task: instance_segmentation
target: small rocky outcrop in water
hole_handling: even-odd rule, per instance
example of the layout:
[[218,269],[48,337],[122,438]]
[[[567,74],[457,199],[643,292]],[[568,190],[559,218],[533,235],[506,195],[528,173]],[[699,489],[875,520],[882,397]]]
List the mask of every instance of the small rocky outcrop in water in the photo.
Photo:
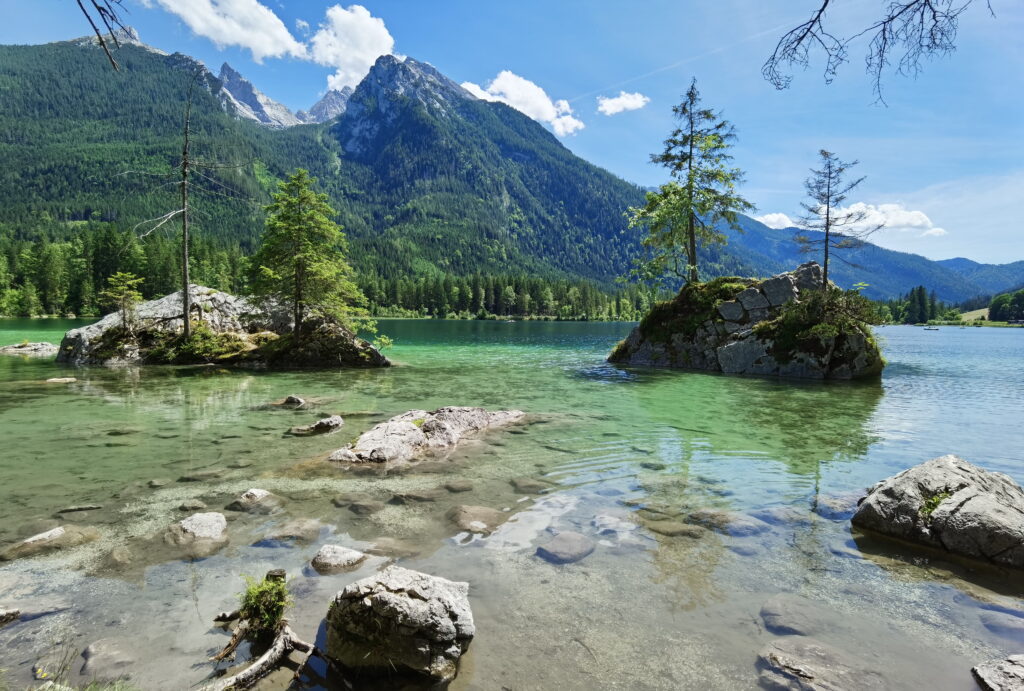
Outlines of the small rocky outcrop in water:
[[862,500],[852,519],[853,524],[868,530],[1001,565],[1024,568],[1024,490],[1005,474],[984,470],[954,455],[946,455],[915,466],[875,485]]
[[58,346],[48,342],[36,342],[32,343],[22,343],[0,347],[0,355],[17,355],[29,357],[34,357],[47,358],[56,356],[58,352]]
[[45,532],[33,536],[12,545],[0,553],[0,561],[8,561],[20,558],[33,556],[80,545],[96,540],[100,535],[95,528],[84,526],[67,525],[59,526]]
[[971,671],[980,687],[986,691],[1011,691],[1024,689],[1024,654],[1010,656],[1004,659],[991,660],[974,667]]
[[626,339],[617,346],[609,358],[613,363],[701,370],[726,373],[821,379],[852,379],[879,375],[884,363],[868,326],[857,323],[834,329],[815,329],[815,323],[797,324],[781,319],[785,309],[808,298],[810,291],[820,291],[822,284],[821,267],[810,261],[793,271],[760,281],[733,277],[718,278],[706,283],[686,285],[675,299],[656,305]]
[[468,582],[455,582],[396,566],[392,566],[379,573],[351,584],[336,595],[327,616],[327,656],[346,667],[367,674],[409,671],[426,676],[437,683],[449,682],[456,677],[458,661],[476,633],[468,598]]
[[468,407],[443,407],[432,412],[413,410],[392,418],[375,426],[360,436],[354,443],[336,451],[329,457],[331,461],[354,463],[402,463],[430,454],[443,454],[451,451],[467,435],[491,428],[506,426],[521,421],[525,415],[522,411],[513,410],[489,412],[482,408]]
[[227,524],[225,515],[215,512],[196,513],[172,525],[165,535],[165,542],[183,548],[186,553],[195,558],[207,557],[218,551],[227,544],[228,538],[226,530]]
[[260,308],[248,299],[193,284],[190,288],[192,304],[193,340],[184,344],[179,337],[184,327],[182,290],[135,307],[135,324],[132,329],[126,329],[119,312],[108,314],[96,323],[68,331],[60,344],[57,361],[77,365],[96,364],[113,365],[138,363],[157,364],[186,364],[211,363],[257,367],[290,368],[386,367],[391,363],[371,345],[337,324],[321,321],[304,323],[302,338],[296,343],[291,334],[292,325],[287,317]]

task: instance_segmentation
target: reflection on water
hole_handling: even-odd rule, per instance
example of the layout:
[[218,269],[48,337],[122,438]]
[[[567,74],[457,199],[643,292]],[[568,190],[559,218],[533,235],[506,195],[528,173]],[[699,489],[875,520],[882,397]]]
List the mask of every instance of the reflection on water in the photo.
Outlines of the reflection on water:
[[[127,638],[138,659],[131,670],[143,688],[180,688],[198,682],[212,669],[201,662],[225,641],[209,619],[232,603],[244,574],[286,567],[295,593],[292,626],[312,637],[334,592],[391,558],[415,569],[469,582],[478,633],[453,688],[755,688],[757,652],[771,637],[760,621],[759,609],[773,593],[797,593],[816,605],[820,640],[871,660],[892,688],[971,689],[968,669],[980,660],[1017,650],[1020,642],[984,626],[982,614],[994,605],[1024,615],[1020,588],[951,569],[919,553],[897,560],[854,542],[846,520],[827,520],[813,511],[818,502],[857,491],[909,465],[951,451],[1024,481],[1021,387],[1024,332],[993,329],[929,332],[908,328],[883,329],[890,366],[881,384],[829,384],[777,381],[609,366],[604,355],[630,328],[624,324],[391,321],[381,327],[397,341],[393,358],[402,365],[385,371],[259,373],[208,368],[174,369],[65,370],[46,362],[0,358],[0,546],[66,521],[97,526],[101,541],[61,555],[0,566],[0,606],[62,610],[0,631],[12,682],[25,684],[33,660],[64,648],[80,649],[97,638]],[[532,424],[469,442],[448,459],[399,473],[343,471],[322,458],[377,422],[407,409],[478,405],[526,410]],[[193,501],[218,511],[249,487],[263,487],[285,498],[284,512],[263,516],[228,513],[231,544],[212,558],[189,562],[162,543],[162,532]],[[356,572],[324,577],[308,569],[308,560],[325,541],[383,551]],[[577,564],[554,566],[534,557],[535,548],[563,529],[583,532],[599,542],[595,552]],[[508,522],[488,538],[460,535],[445,515],[460,503],[506,510]],[[52,339],[67,324],[0,323],[0,343]],[[286,429],[335,412],[347,418],[342,431],[328,437],[286,438]],[[473,489],[414,504],[389,503],[395,492],[441,488],[454,479],[468,481]],[[267,540],[297,519],[320,522],[306,540]],[[264,405],[294,392],[315,402],[310,410],[290,411]],[[518,494],[511,479],[544,479],[554,487],[542,496]],[[333,501],[342,493],[382,507],[361,514]],[[309,687],[341,687],[311,672]],[[75,376],[73,384],[44,384],[52,376]],[[101,508],[60,514],[60,510],[84,503]],[[286,675],[264,684],[267,689],[286,686]]]

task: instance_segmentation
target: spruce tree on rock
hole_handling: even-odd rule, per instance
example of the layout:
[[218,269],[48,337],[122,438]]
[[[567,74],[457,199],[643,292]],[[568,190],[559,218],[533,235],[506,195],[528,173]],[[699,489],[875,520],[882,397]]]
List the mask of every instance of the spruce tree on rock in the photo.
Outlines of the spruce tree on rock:
[[294,322],[293,335],[296,343],[302,339],[302,327],[308,318],[317,317],[332,320],[354,332],[359,319],[366,315],[365,298],[356,284],[353,271],[346,258],[347,242],[341,228],[333,219],[338,213],[327,203],[327,195],[314,190],[315,179],[311,178],[306,170],[300,169],[281,183],[272,203],[266,208],[269,214],[258,251],[252,258],[250,284],[254,296],[265,303],[290,307]]

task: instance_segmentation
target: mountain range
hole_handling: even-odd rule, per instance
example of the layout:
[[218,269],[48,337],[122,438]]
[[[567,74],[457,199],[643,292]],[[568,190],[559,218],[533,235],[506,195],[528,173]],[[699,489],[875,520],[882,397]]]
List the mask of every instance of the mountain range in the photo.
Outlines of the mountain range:
[[[120,71],[113,72],[91,38],[33,46],[0,46],[0,157],[0,228],[26,239],[64,239],[81,230],[82,221],[103,221],[128,229],[173,207],[175,190],[169,176],[180,150],[181,116],[186,85],[197,72],[203,87],[193,101],[195,154],[206,167],[197,168],[197,232],[248,253],[262,226],[262,208],[278,181],[298,166],[310,170],[337,209],[350,240],[352,258],[361,272],[381,277],[524,273],[549,277],[586,278],[610,287],[639,253],[639,231],[627,228],[624,211],[642,202],[645,190],[577,157],[539,123],[503,103],[481,100],[425,62],[382,55],[355,89],[328,92],[309,110],[294,113],[262,92],[226,63],[216,75],[192,57],[147,47],[132,32],[119,50]],[[893,297],[922,284],[948,302],[999,292],[1024,283],[1024,262],[992,266],[961,259],[939,261],[868,245],[832,263],[832,274],[842,286],[864,281],[871,297]],[[784,271],[807,259],[792,240],[794,229],[774,230],[743,216],[741,233],[729,230],[729,244],[704,252],[705,276],[728,274],[763,275]]]

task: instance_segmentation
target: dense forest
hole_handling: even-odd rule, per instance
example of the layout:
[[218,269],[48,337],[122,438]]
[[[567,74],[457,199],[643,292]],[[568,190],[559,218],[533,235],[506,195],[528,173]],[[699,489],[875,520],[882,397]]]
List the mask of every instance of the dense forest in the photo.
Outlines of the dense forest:
[[1019,290],[998,295],[993,298],[989,305],[989,321],[1007,321],[1024,320],[1024,287]]
[[925,286],[917,286],[907,294],[898,298],[879,302],[878,306],[881,323],[912,324],[919,324],[934,321],[960,321],[960,311],[956,308],[938,300],[935,291],[928,291]]

